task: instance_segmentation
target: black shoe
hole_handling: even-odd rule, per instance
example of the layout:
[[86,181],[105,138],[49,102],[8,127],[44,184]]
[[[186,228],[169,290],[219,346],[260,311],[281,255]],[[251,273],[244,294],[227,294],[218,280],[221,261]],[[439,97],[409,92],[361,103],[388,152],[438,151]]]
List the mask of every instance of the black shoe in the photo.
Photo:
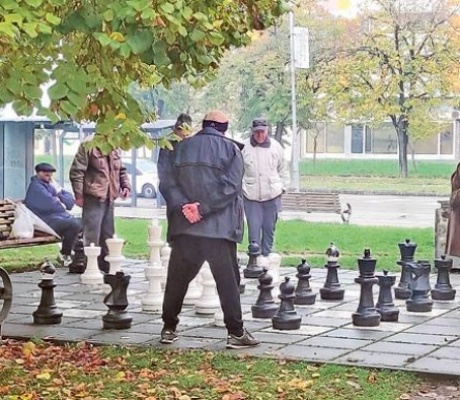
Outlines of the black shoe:
[[254,347],[260,344],[260,341],[256,339],[245,329],[244,328],[243,335],[239,337],[235,335],[231,334],[228,335],[227,340],[226,348],[231,349],[238,349],[243,348]]
[[178,336],[174,330],[170,329],[163,328],[161,332],[161,336],[160,343],[165,344],[171,344],[176,341],[178,340]]

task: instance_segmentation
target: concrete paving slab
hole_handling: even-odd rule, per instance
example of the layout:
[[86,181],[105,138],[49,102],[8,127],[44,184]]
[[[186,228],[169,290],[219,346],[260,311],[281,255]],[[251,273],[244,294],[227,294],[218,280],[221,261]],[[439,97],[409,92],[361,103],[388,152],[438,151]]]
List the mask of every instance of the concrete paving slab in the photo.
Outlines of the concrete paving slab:
[[320,361],[325,362],[333,360],[350,351],[349,349],[332,348],[328,348],[311,346],[301,346],[297,344],[289,345],[279,350],[278,355],[288,358],[294,359],[298,359],[312,361]]
[[354,365],[383,368],[386,367],[392,367],[403,368],[408,362],[409,356],[402,354],[395,354],[375,352],[370,352],[359,350],[358,351],[350,352],[346,355],[339,358],[334,359],[334,362],[341,364]]

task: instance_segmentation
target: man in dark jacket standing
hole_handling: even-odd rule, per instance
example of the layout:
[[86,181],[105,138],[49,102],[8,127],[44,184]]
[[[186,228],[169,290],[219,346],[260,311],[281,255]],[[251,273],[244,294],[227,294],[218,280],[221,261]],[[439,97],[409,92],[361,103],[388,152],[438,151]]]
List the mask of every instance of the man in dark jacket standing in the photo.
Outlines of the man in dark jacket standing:
[[106,156],[97,148],[88,148],[86,143],[94,138],[91,136],[81,144],[71,166],[69,174],[76,200],[76,204],[83,208],[83,230],[85,247],[93,243],[101,248],[101,253],[98,259],[99,269],[104,272],[109,272],[109,263],[105,260],[108,250],[106,240],[114,236],[114,201],[119,197],[126,198],[130,195],[131,187],[126,169],[122,163],[120,150],[116,149]]
[[243,239],[243,204],[241,192],[242,188],[243,164],[241,152],[236,143],[224,136],[228,126],[228,119],[221,111],[214,111],[207,114],[203,121],[203,129],[193,136],[176,144],[171,156],[171,162],[159,171],[160,190],[166,200],[168,213],[168,239],[172,248],[165,291],[162,316],[164,324],[161,334],[161,343],[171,343],[178,339],[176,328],[179,321],[178,317],[190,282],[194,279],[204,262],[208,261],[216,283],[225,322],[228,331],[227,348],[243,348],[260,344],[243,327],[239,290],[240,276],[237,260],[237,243]]
[[30,210],[50,226],[62,239],[62,246],[58,261],[62,263],[64,267],[68,267],[72,263],[71,253],[81,228],[81,220],[70,214],[68,210],[72,209],[75,203],[74,199],[71,193],[61,188],[59,184],[53,180],[53,174],[56,170],[53,166],[47,163],[40,163],[35,166],[36,175],[32,177],[26,195],[24,202],[26,206]]

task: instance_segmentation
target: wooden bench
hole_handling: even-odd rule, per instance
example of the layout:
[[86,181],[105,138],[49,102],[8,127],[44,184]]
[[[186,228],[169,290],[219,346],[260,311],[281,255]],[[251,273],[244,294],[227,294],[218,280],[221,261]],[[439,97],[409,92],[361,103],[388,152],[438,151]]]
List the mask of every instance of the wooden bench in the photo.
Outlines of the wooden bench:
[[12,225],[14,221],[14,217],[15,203],[5,200],[0,200],[0,249],[9,249],[23,247],[27,247],[57,243],[61,241],[54,236],[35,230],[34,237],[29,239],[15,238],[10,237],[11,233]]
[[335,192],[313,192],[302,191],[298,192],[286,192],[282,197],[282,210],[299,211],[310,213],[318,212],[319,213],[334,213],[340,215],[343,223],[349,223],[352,212],[352,208],[350,204],[346,203],[342,206],[339,193]]

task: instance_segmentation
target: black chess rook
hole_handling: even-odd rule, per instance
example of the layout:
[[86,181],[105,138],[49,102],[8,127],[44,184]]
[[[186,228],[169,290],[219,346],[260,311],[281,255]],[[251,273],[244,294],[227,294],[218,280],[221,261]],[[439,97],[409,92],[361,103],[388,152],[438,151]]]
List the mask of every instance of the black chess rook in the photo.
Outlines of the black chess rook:
[[377,310],[381,316],[381,322],[397,322],[399,317],[399,309],[395,305],[393,299],[392,292],[392,288],[396,281],[396,276],[392,275],[388,275],[388,271],[384,270],[382,275],[377,276],[378,280],[379,290],[378,300],[376,306]]
[[453,289],[450,280],[450,272],[453,266],[453,259],[446,259],[446,255],[442,255],[440,259],[435,259],[435,268],[437,271],[437,280],[435,285],[431,292],[432,299],[439,301],[450,301],[455,299],[456,294],[456,290]]

